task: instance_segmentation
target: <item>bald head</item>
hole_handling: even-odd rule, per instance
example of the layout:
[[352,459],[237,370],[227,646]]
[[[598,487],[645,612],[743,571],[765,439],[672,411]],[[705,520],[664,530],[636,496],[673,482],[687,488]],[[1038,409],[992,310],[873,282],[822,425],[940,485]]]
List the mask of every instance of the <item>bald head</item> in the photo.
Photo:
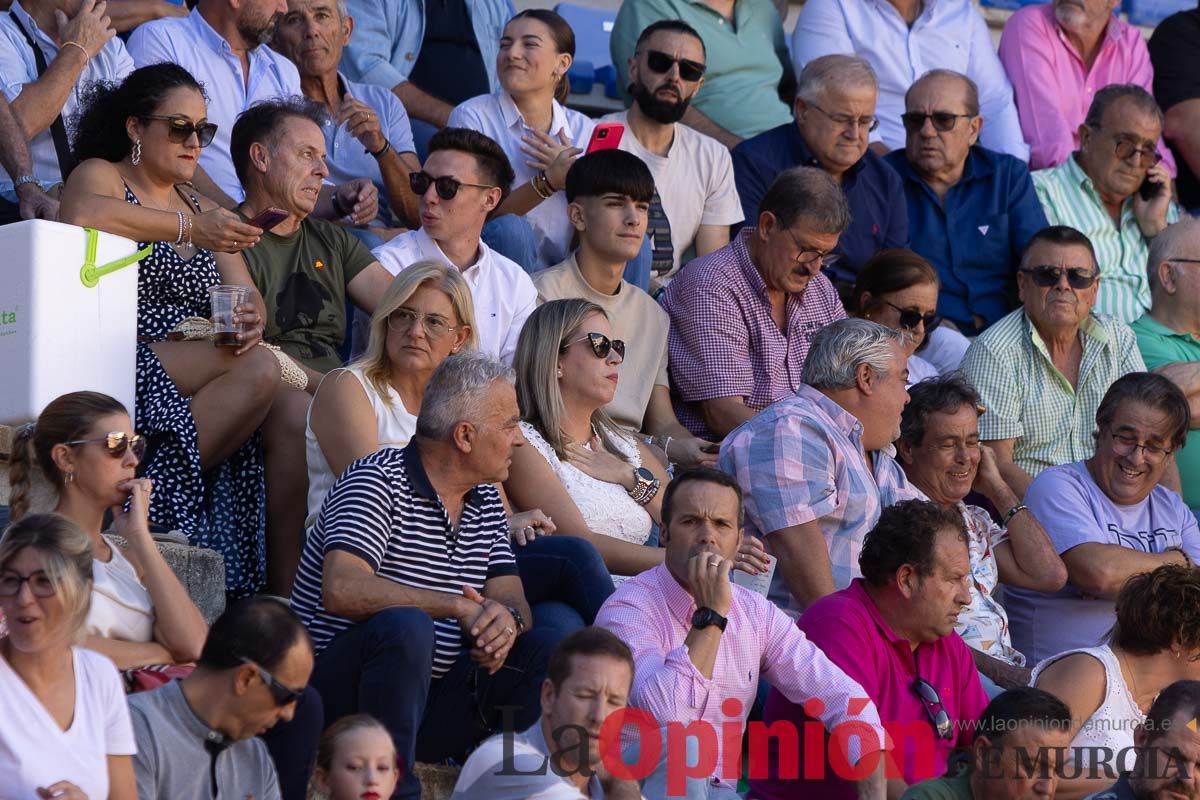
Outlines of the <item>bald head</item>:
[[1200,264],[1169,263],[1177,259],[1196,260],[1200,261],[1200,220],[1187,215],[1178,222],[1168,226],[1152,240],[1147,263],[1149,284],[1152,290],[1157,290],[1162,286],[1160,269],[1166,264],[1168,268],[1200,268]]
[[934,97],[945,103],[961,104],[965,113],[976,117],[979,113],[978,88],[974,81],[965,75],[948,69],[934,69],[925,73],[912,84],[905,95],[906,110],[914,110],[911,101],[914,94]]

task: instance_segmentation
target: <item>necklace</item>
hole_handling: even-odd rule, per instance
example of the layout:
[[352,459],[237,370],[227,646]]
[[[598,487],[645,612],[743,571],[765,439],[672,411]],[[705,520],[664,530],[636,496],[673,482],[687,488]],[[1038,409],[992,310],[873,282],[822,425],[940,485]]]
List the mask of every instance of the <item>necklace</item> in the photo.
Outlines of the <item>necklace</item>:
[[1127,657],[1123,658],[1121,653],[1113,652],[1116,656],[1119,664],[1128,674],[1128,680],[1127,687],[1130,691],[1134,703],[1141,711],[1141,706],[1135,672],[1130,664]]

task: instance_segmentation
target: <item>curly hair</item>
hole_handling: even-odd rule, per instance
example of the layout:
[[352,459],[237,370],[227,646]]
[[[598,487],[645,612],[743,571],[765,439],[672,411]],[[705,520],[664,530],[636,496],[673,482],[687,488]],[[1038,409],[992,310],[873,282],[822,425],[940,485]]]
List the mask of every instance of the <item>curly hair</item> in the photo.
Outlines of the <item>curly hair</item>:
[[1116,621],[1107,638],[1110,644],[1134,655],[1151,655],[1164,651],[1177,642],[1188,655],[1200,653],[1200,567],[1167,564],[1146,573],[1140,573],[1129,578],[1120,590],[1116,602]]
[[966,542],[966,531],[962,516],[957,509],[921,500],[905,500],[883,510],[874,528],[866,534],[859,559],[860,569],[865,580],[872,586],[879,587],[887,585],[901,566],[910,564],[920,578],[931,575],[935,566],[935,549],[938,532],[945,529],[953,530]]

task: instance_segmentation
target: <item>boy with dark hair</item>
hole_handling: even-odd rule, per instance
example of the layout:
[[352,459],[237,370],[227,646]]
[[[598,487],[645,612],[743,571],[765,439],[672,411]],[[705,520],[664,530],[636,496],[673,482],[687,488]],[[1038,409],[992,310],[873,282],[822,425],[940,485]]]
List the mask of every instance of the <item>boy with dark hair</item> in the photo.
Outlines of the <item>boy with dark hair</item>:
[[675,418],[670,399],[667,366],[668,315],[648,295],[622,278],[627,262],[638,254],[645,234],[649,205],[655,191],[654,179],[646,165],[636,156],[620,150],[606,150],[579,157],[568,172],[565,187],[569,218],[577,233],[578,247],[564,262],[532,276],[540,302],[578,297],[596,303],[608,313],[614,336],[636,342],[621,365],[616,397],[605,409],[616,422],[632,432],[645,432],[671,459],[687,465],[716,462],[716,448],[692,436]]

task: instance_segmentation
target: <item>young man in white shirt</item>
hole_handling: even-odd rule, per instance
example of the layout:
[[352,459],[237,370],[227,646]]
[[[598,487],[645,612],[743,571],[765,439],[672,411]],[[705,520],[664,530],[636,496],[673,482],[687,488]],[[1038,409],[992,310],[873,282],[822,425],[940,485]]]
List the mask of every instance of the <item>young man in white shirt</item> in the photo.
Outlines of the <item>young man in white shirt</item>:
[[536,290],[524,268],[489,248],[481,239],[481,231],[490,213],[504,200],[514,179],[512,167],[502,148],[486,135],[463,128],[445,128],[429,140],[429,155],[421,171],[411,175],[412,190],[419,196],[420,229],[399,235],[373,252],[382,264],[394,275],[418,260],[435,259],[458,268],[471,289],[480,349],[511,365],[517,340],[525,321],[536,306]]
[[636,256],[644,239],[650,202],[654,194],[654,179],[646,165],[636,156],[621,150],[605,150],[580,157],[567,172],[565,191],[568,202],[568,216],[577,233],[580,247],[562,263],[533,275],[540,302],[578,297],[595,303],[607,312],[615,336],[631,343],[621,363],[616,397],[604,410],[621,426],[653,436],[672,460],[688,465],[716,463],[716,447],[693,436],[676,419],[670,400],[667,357],[668,315],[650,296],[622,278],[627,262]]
[[628,110],[604,118],[627,126],[619,148],[640,157],[653,174],[658,194],[651,202],[649,232],[653,245],[652,288],[666,284],[687,260],[713,252],[729,243],[729,226],[743,221],[729,150],[716,140],[679,123],[704,81],[706,49],[698,33],[684,21],[667,19],[648,25],[639,37],[633,57],[629,59],[629,89],[634,101]]

